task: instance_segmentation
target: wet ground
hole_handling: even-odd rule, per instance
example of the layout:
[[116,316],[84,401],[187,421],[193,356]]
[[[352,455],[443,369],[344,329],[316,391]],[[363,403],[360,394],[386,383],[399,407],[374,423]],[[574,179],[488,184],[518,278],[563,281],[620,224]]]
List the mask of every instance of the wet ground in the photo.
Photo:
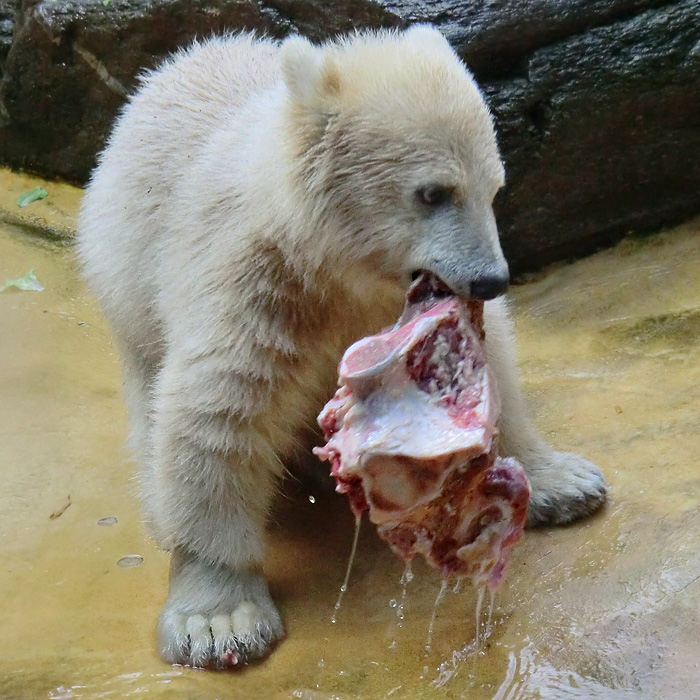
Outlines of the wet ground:
[[[429,623],[441,582],[417,562],[406,596],[403,620],[399,619],[402,566],[364,523],[350,586],[335,624],[330,621],[352,539],[352,518],[343,499],[314,487],[290,483],[272,526],[267,572],[287,625],[288,638],[265,664],[235,674],[168,667],[153,651],[153,624],[166,593],[168,557],[146,539],[139,517],[133,466],[122,446],[126,432],[117,360],[106,325],[77,274],[70,248],[29,233],[37,224],[60,235],[68,231],[80,193],[48,184],[49,198],[17,213],[13,198],[36,183],[0,173],[4,190],[0,226],[0,283],[33,269],[46,290],[0,292],[0,524],[0,699],[112,698],[373,700],[381,698],[503,700],[546,698],[684,700],[700,698],[700,240],[700,220],[655,236],[627,240],[616,248],[554,271],[513,291],[520,361],[538,425],[555,445],[583,453],[603,466],[612,487],[611,505],[599,516],[567,528],[529,532],[514,552],[504,586],[496,597],[489,637],[474,651],[476,592],[469,587],[447,593],[438,610],[431,652],[425,650]],[[128,554],[144,558],[138,566],[117,565]]]

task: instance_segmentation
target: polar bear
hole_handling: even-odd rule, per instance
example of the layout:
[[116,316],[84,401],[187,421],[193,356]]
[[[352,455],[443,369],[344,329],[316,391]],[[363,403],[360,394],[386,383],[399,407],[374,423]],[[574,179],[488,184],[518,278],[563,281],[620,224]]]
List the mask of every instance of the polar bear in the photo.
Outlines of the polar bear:
[[498,297],[508,286],[508,269],[499,244],[491,201],[505,180],[490,114],[472,77],[440,33],[425,25],[405,30],[360,33],[317,46],[298,36],[279,43],[244,35],[215,38],[186,50],[146,77],[122,114],[85,194],[79,221],[78,248],[84,271],[112,327],[121,354],[133,449],[141,465],[145,517],[158,543],[172,553],[169,594],[156,626],[158,650],[165,661],[204,667],[232,667],[262,658],[283,635],[283,625],[261,572],[266,518],[275,486],[287,463],[303,451],[303,437],[335,387],[337,362],[348,344],[393,322],[401,310],[403,296],[417,270],[431,270],[462,297],[486,298],[487,350],[502,398],[501,447],[524,465],[533,490],[530,524],[565,523],[595,511],[607,498],[601,470],[578,455],[553,451],[532,427],[523,409],[506,309]]

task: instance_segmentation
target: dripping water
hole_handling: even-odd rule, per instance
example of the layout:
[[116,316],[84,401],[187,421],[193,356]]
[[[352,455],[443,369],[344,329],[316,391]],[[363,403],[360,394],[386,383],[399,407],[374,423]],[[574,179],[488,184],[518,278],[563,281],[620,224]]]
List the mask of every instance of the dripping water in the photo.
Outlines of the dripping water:
[[438,675],[430,684],[436,687],[442,687],[456,675],[466,660],[470,658],[474,665],[480,653],[481,642],[486,640],[490,635],[490,629],[495,596],[495,591],[489,587],[490,596],[488,618],[483,638],[481,638],[481,617],[486,588],[485,584],[478,587],[475,614],[476,635],[473,641],[460,650],[454,650],[450,656],[438,666]]
[[484,598],[485,590],[486,590],[484,585],[478,587],[476,610],[475,613],[476,623],[475,638],[477,652],[479,650],[480,646],[481,618],[482,608]]
[[[411,566],[411,562],[410,560],[406,562],[404,571],[400,579],[400,582],[402,589],[400,600],[398,605],[394,599],[390,603],[391,607],[396,607],[396,615],[398,619],[398,628],[402,629],[405,615],[405,606],[406,602],[408,585],[414,577]],[[397,649],[397,641],[395,637],[389,646],[389,650]]]
[[403,628],[404,615],[408,584],[413,580],[413,574],[411,566],[411,562],[410,560],[406,562],[405,568],[400,580],[402,587],[401,599],[396,614],[399,620],[399,628]]
[[361,522],[361,515],[357,514],[355,518],[355,530],[350,555],[347,566],[343,583],[340,589],[339,595],[334,607],[334,612],[331,621],[334,625],[337,621],[337,616],[340,609],[343,597],[347,589],[348,584],[351,571],[356,553],[360,530]]
[[492,619],[494,607],[495,597],[495,589],[490,587],[489,590],[490,597],[488,615],[486,626],[485,634],[485,638],[490,637],[492,629]]
[[443,578],[440,590],[435,600],[431,618],[429,624],[427,641],[425,647],[426,654],[431,651],[432,639],[438,608],[446,592],[448,585],[448,578]]

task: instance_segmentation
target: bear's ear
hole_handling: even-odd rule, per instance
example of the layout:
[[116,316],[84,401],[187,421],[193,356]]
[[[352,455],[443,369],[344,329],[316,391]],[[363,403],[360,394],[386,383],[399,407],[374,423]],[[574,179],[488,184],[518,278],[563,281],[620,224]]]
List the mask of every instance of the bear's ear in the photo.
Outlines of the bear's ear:
[[436,49],[452,51],[450,44],[441,32],[436,28],[427,24],[415,24],[405,31],[405,36],[407,40],[419,46],[430,47]]
[[338,94],[340,87],[340,72],[335,61],[323,48],[313,45],[305,38],[298,36],[292,36],[283,42],[281,48],[281,64],[284,81],[292,98],[298,103],[312,109],[324,109],[332,98]]

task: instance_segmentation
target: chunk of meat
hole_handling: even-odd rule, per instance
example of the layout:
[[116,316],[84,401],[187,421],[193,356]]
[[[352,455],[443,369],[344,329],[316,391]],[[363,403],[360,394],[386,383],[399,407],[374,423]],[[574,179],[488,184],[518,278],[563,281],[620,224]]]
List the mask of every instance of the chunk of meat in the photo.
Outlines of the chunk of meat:
[[499,585],[510,550],[523,532],[530,492],[525,474],[516,460],[497,458],[497,426],[499,402],[485,356],[482,324],[483,302],[459,300],[435,277],[424,272],[409,290],[404,312],[393,330],[363,339],[348,348],[339,366],[339,390],[318,417],[327,444],[314,450],[319,458],[330,461],[338,492],[346,493],[356,515],[366,511],[383,539],[406,561],[418,553],[445,575],[470,576],[476,585]]

